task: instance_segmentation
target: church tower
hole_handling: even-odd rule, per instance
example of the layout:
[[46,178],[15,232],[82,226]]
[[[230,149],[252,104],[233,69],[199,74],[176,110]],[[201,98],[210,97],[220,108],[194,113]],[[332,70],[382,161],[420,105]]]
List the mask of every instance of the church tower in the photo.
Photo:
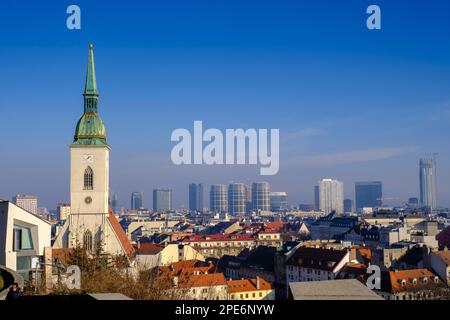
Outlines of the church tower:
[[108,198],[109,192],[109,159],[110,147],[107,143],[105,127],[99,115],[98,108],[99,94],[97,88],[93,49],[92,43],[89,47],[88,61],[84,93],[84,111],[76,126],[74,139],[70,146],[70,196],[71,212],[62,229],[55,240],[53,247],[58,248],[68,248],[80,246],[93,253],[100,244],[103,252],[113,254],[124,254],[128,256],[132,256],[133,250],[131,245],[113,212],[109,208]]
[[70,156],[71,162],[70,183],[71,213],[78,215],[81,214],[93,214],[104,215],[108,213],[109,171],[109,156],[110,148],[106,141],[106,134],[105,127],[98,113],[98,106],[99,94],[97,88],[94,62],[93,47],[90,44],[84,94],[84,112],[77,124],[73,142],[70,146]]

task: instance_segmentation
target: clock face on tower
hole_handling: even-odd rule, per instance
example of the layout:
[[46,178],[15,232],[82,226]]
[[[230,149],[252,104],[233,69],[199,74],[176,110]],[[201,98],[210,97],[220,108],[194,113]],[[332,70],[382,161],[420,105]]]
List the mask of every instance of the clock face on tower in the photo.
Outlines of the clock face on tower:
[[92,202],[92,198],[89,196],[87,196],[84,200],[86,204],[90,204]]
[[86,162],[93,162],[94,157],[93,156],[92,154],[84,154],[83,156],[83,160]]

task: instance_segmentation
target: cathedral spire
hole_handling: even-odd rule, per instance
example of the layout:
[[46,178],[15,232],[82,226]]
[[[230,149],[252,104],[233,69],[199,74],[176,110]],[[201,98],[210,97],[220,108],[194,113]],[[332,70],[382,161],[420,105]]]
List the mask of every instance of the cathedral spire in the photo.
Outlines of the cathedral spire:
[[98,96],[97,86],[96,82],[95,67],[94,62],[93,45],[89,43],[89,52],[87,69],[86,76],[85,88],[84,92],[84,96],[90,96],[88,95]]
[[93,45],[89,44],[89,51],[86,75],[85,87],[83,95],[84,97],[84,112],[77,124],[73,144],[92,145],[106,145],[106,132],[102,121],[98,113],[98,99],[99,95],[97,89],[93,50]]

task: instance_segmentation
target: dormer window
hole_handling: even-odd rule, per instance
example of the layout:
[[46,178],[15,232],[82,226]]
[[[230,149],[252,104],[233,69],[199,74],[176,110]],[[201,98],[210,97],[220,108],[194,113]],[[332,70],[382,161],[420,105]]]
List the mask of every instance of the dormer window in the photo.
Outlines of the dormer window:
[[435,285],[436,284],[440,283],[439,282],[439,279],[436,275],[434,278]]

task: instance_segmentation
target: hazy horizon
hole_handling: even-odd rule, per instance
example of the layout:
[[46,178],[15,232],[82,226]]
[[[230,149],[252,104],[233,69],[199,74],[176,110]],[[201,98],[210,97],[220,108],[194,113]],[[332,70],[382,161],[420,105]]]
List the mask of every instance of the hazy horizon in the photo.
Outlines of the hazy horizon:
[[[382,31],[369,31],[365,26],[367,1],[349,1],[344,4],[321,0],[307,4],[294,1],[202,1],[160,3],[132,0],[124,3],[78,1],[82,14],[82,30],[70,32],[65,26],[67,4],[31,2],[25,12],[21,3],[12,2],[4,15],[0,13],[0,69],[5,77],[0,77],[0,110],[2,114],[0,172],[0,198],[9,199],[16,194],[30,194],[39,196],[39,206],[55,209],[57,202],[69,202],[69,145],[73,140],[75,126],[83,111],[83,92],[89,43],[93,43],[99,96],[99,113],[106,127],[108,143],[112,146],[110,161],[110,189],[118,195],[119,206],[130,207],[131,191],[144,191],[144,206],[151,208],[152,189],[164,186],[173,189],[174,207],[188,206],[188,183],[205,183],[205,206],[209,206],[209,184],[218,183],[268,181],[272,191],[287,191],[289,205],[314,202],[313,187],[322,177],[344,181],[345,197],[354,199],[354,181],[383,181],[383,197],[392,198],[386,204],[399,204],[411,197],[419,197],[419,159],[437,153],[438,206],[450,207],[450,152],[448,145],[450,134],[450,43],[448,39],[450,3],[398,1],[377,1],[382,10]],[[276,176],[259,176],[259,165],[245,166],[175,166],[170,159],[172,130],[179,128],[193,129],[194,120],[202,120],[204,127],[221,129],[280,128],[280,170]]]

